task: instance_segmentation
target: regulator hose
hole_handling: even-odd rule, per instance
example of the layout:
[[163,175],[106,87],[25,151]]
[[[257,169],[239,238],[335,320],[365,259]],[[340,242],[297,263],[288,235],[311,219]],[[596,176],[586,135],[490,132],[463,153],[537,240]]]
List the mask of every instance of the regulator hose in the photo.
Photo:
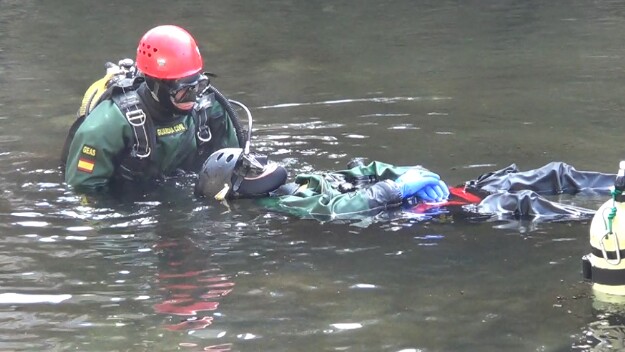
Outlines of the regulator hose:
[[216,100],[223,106],[230,117],[234,127],[239,144],[240,148],[245,148],[247,142],[247,136],[241,125],[240,120],[232,105],[228,99],[215,87],[212,84],[207,88],[208,92],[214,93]]

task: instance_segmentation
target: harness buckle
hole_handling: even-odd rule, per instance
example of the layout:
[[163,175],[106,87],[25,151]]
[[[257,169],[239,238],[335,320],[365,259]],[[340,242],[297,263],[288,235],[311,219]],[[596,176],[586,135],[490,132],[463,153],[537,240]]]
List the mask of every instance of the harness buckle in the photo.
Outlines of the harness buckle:
[[[209,128],[206,126],[202,126],[198,128],[198,132],[196,133],[198,140],[202,142],[203,143],[205,143],[211,140],[212,139],[212,135]],[[207,137],[202,137],[207,134],[205,132],[209,133]]]
[[143,159],[149,157],[151,154],[151,147],[148,146],[145,152],[146,153],[140,153],[139,150],[139,146],[138,144],[134,144],[133,146],[133,150],[132,154],[136,157],[140,159]]
[[126,112],[125,117],[126,115],[127,120],[132,126],[139,127],[144,125],[146,120],[146,116],[145,112],[141,109],[136,109],[138,110],[134,110]]
[[[601,250],[604,260],[609,264],[613,265],[617,265],[621,262],[620,249],[618,238],[615,233],[608,232],[600,239]],[[604,240],[610,235],[614,235],[616,243],[616,249],[615,251],[616,255],[616,259],[614,260],[609,259],[607,253],[605,249]]]

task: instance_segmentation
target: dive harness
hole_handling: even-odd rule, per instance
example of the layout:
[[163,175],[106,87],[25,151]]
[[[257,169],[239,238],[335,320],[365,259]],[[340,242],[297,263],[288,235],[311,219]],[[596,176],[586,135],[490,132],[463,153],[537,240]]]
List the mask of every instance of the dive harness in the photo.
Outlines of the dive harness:
[[[133,130],[134,140],[126,156],[120,156],[119,167],[119,176],[124,179],[133,180],[141,177],[147,170],[148,163],[153,157],[153,148],[156,144],[156,133],[152,120],[147,114],[137,90],[146,79],[138,72],[132,59],[127,58],[119,61],[117,65],[108,61],[105,66],[107,70],[105,76],[91,85],[86,91],[77,114],[77,118],[71,126],[61,154],[61,169],[65,168],[71,143],[76,132],[93,109],[101,102],[110,98],[117,106]],[[221,104],[228,115],[234,127],[240,147],[249,149],[249,133],[246,135],[240,123],[239,118],[231,103],[241,106],[249,115],[249,110],[241,102],[229,100],[213,86],[209,85],[200,95],[191,113],[196,126],[195,136],[198,147],[198,154],[202,154],[212,136],[209,125],[209,117],[208,110],[213,104],[215,100]],[[251,125],[247,130],[251,133]]]

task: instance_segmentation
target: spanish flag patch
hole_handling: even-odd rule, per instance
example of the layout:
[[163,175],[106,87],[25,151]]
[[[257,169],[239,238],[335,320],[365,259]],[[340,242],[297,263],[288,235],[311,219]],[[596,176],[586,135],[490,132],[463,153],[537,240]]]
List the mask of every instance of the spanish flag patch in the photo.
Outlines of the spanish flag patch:
[[77,169],[83,172],[92,173],[95,165],[94,161],[83,158],[80,158],[78,161]]

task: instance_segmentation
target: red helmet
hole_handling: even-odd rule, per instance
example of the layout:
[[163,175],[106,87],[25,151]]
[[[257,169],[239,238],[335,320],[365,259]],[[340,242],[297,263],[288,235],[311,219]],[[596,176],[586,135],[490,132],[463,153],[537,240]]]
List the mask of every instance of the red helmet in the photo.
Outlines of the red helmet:
[[197,73],[202,70],[203,63],[202,58],[194,38],[185,30],[177,26],[171,25],[158,26],[146,32],[139,42],[137,50],[136,64],[138,69],[148,76],[160,79],[177,79],[190,76]]

